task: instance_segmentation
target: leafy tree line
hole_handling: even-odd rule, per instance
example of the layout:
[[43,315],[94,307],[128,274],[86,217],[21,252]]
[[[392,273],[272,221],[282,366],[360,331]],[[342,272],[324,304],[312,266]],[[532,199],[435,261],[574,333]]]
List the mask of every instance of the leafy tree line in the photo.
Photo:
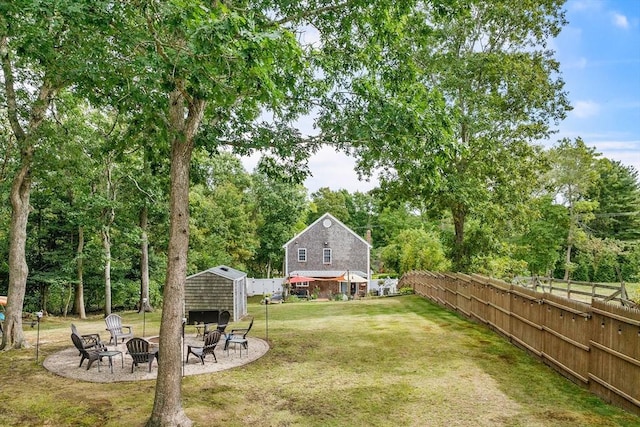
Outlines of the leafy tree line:
[[[460,244],[455,215],[420,198],[407,201],[383,179],[383,187],[367,194],[321,189],[307,202],[305,189],[289,180],[267,174],[272,164],[267,156],[254,173],[246,174],[236,156],[223,152],[212,155],[205,150],[196,151],[191,173],[189,274],[222,262],[247,271],[253,276],[269,277],[280,272],[282,264],[282,243],[327,210],[364,236],[369,229],[375,247],[374,267],[377,272],[398,274],[416,268],[446,270],[457,264],[467,265],[466,271],[480,271],[499,276],[556,273],[579,280],[634,280],[638,273],[634,267],[639,233],[637,172],[609,159],[600,159],[581,140],[561,142],[548,153],[523,154],[514,158],[531,182],[515,213],[518,221],[505,222],[504,216],[514,215],[513,206],[471,197],[463,231],[468,237],[463,258],[459,258]],[[42,308],[57,313],[84,313],[84,302],[92,312],[105,308],[139,308],[143,292],[153,305],[161,302],[162,282],[166,272],[167,200],[163,188],[167,186],[168,164],[166,156],[144,140],[158,132],[139,116],[90,105],[71,91],[61,91],[51,104],[54,121],[43,124],[47,144],[40,144],[41,153],[32,160],[31,220],[27,230],[27,262],[31,270],[27,283],[26,305],[31,311]],[[3,165],[3,194],[9,195],[11,171],[19,166],[12,154],[17,148],[6,120],[3,129],[6,158]],[[151,274],[151,291],[140,290],[143,267],[139,259],[143,233],[141,219],[143,212],[151,247],[146,264]],[[3,264],[0,289],[6,293],[9,277],[7,263]],[[4,230],[9,230],[10,205],[4,204]],[[2,247],[8,260],[9,235],[5,233]],[[104,289],[107,279],[115,283],[110,292]],[[531,180],[533,171],[549,170]],[[565,254],[563,262],[557,257],[561,249]],[[106,305],[104,296],[115,299]],[[537,153],[533,144],[527,150]]]
[[[629,257],[637,253],[637,174],[613,162],[601,161],[579,141],[563,141],[548,158],[535,142],[551,137],[553,124],[563,119],[569,107],[557,61],[548,45],[565,24],[562,0],[520,1],[450,0],[248,1],[182,1],[20,0],[0,3],[0,64],[2,71],[0,143],[4,149],[0,185],[6,202],[2,206],[3,281],[8,297],[2,349],[23,347],[22,312],[35,306],[63,312],[121,308],[148,310],[162,302],[160,361],[154,406],[148,425],[190,425],[180,402],[180,334],[186,275],[222,262],[258,275],[274,275],[281,266],[281,243],[324,211],[331,211],[360,234],[370,230],[377,252],[376,269],[398,273],[415,268],[491,272],[498,276],[553,271],[595,277],[609,271],[614,258],[620,275],[637,274]],[[379,175],[381,188],[366,195],[320,190],[307,205],[305,191],[298,184],[307,172],[306,159],[324,143],[355,154],[361,176]],[[305,138],[293,125],[297,118],[314,111],[318,135]],[[243,172],[237,155],[263,154],[257,171]],[[318,40],[303,43],[298,34],[306,27]]]
[[[640,280],[640,240],[640,180],[634,168],[600,156],[579,139],[575,141],[562,140],[549,150],[541,150],[539,164],[545,166],[537,174],[537,179],[524,203],[521,214],[506,221],[500,216],[487,212],[469,215],[465,231],[469,238],[466,263],[471,266],[464,272],[478,272],[505,279],[520,275],[548,275],[563,279],[567,273],[572,280],[612,282]],[[308,223],[325,211],[330,211],[362,236],[370,229],[374,248],[371,264],[376,274],[398,274],[415,269],[450,271],[455,261],[455,225],[450,215],[433,208],[416,209],[410,202],[399,202],[377,188],[366,194],[335,191],[324,188],[312,194]]]
[[[145,163],[137,149],[113,162],[107,174],[104,159],[86,143],[100,139],[91,133],[93,110],[70,110],[68,136],[77,131],[78,138],[69,138],[57,147],[69,153],[61,165],[57,151],[43,154],[33,188],[26,254],[30,268],[26,298],[27,311],[45,310],[55,314],[79,313],[75,299],[80,279],[88,312],[102,311],[105,303],[105,254],[103,240],[105,213],[113,211],[111,225],[112,258],[110,267],[112,306],[116,309],[132,309],[140,307],[141,281],[140,250],[140,198],[151,197],[146,205],[149,237],[150,306],[160,305],[166,265],[167,201],[143,182]],[[451,218],[412,209],[408,203],[396,203],[378,189],[365,193],[323,188],[309,195],[301,185],[273,178],[259,170],[247,173],[238,157],[224,152],[213,157],[202,151],[196,152],[190,194],[190,240],[188,275],[222,263],[248,272],[251,277],[271,277],[282,273],[283,244],[326,211],[336,216],[364,238],[369,232],[374,248],[372,260],[374,273],[398,275],[413,269],[448,271],[452,269],[454,232]],[[637,171],[616,162],[599,158],[584,143],[564,141],[544,154],[548,167],[515,232],[496,232],[504,223],[471,216],[467,231],[473,243],[469,255],[470,270],[507,278],[517,275],[548,274],[564,277],[567,247],[573,247],[568,266],[574,280],[614,281],[638,279],[638,209],[640,202]],[[558,154],[559,150],[582,151],[588,164],[578,164],[576,153]],[[167,182],[161,173],[147,177],[159,187]],[[8,272],[5,264],[2,273],[2,293],[7,290]],[[113,193],[122,194],[111,201],[106,191],[108,176]],[[576,190],[578,178],[587,181],[583,190]],[[166,171],[167,165],[153,165],[158,172]],[[570,200],[568,186],[579,192]],[[7,251],[8,244],[6,235],[2,247]],[[566,174],[574,167],[574,179]],[[572,208],[580,213],[572,220]],[[5,225],[9,216],[5,205]]]

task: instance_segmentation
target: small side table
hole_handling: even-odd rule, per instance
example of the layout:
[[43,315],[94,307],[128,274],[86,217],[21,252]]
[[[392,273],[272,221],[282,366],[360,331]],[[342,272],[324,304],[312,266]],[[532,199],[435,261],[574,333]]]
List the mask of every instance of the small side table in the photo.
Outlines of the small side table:
[[240,349],[240,357],[242,357],[242,350],[243,346],[246,346],[246,352],[248,357],[248,341],[246,338],[236,337],[238,338],[233,338],[233,336],[229,336],[226,341],[224,349],[225,349],[227,353],[227,357],[229,354],[229,344],[233,344],[234,346],[234,351],[235,353],[237,347],[235,346],[239,345]]
[[101,359],[103,357],[108,357],[109,361],[109,365],[111,373],[113,374],[113,357],[118,355],[119,354],[121,358],[121,362],[122,368],[124,368],[123,357],[123,353],[120,351],[115,350],[111,351],[100,351],[99,354],[100,358],[98,360],[98,370],[100,373]]
[[203,322],[202,324],[198,324],[194,325],[196,329],[196,338],[201,337],[203,337],[203,333],[206,326]]

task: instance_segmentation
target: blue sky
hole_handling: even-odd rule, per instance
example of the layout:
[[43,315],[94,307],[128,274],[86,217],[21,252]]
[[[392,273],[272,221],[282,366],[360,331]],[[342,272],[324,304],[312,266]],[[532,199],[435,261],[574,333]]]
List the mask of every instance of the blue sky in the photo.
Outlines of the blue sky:
[[569,0],[566,4],[566,16],[569,23],[551,45],[556,52],[556,58],[560,61],[562,74],[573,109],[559,126],[553,142],[562,137],[574,138],[581,137],[588,146],[594,147],[605,157],[631,165],[640,171],[640,0]]
[[[560,61],[562,77],[573,109],[565,120],[556,128],[557,132],[543,146],[550,147],[559,139],[581,137],[587,145],[593,147],[605,157],[633,166],[640,172],[640,0],[568,0],[565,5],[566,17],[569,22],[558,37],[550,42],[550,46],[556,53],[555,58]],[[357,180],[353,159],[326,147],[311,158],[309,163],[312,175],[304,184],[311,193],[322,187],[366,192],[377,185],[377,181],[365,182]],[[300,121],[301,131],[312,133],[312,118],[306,118]],[[252,161],[244,163],[250,171],[256,163]]]

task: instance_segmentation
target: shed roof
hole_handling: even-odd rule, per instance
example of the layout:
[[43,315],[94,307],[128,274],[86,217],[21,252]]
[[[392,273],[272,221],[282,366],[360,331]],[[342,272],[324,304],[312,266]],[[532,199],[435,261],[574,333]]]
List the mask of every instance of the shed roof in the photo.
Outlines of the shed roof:
[[224,265],[213,267],[209,269],[199,272],[187,277],[188,278],[195,277],[207,273],[211,273],[231,280],[235,280],[246,276],[246,273],[243,272]]

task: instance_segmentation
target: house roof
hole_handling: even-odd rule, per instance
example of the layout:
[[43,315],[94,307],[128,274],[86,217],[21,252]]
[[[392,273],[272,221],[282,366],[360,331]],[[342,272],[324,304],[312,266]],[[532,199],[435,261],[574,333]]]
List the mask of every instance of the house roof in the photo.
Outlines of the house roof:
[[188,278],[195,277],[207,273],[211,273],[231,280],[235,280],[246,276],[246,273],[243,272],[224,265],[213,267],[209,269],[199,272],[187,277]]
[[297,234],[283,245],[283,248],[287,248],[290,244],[313,227],[318,223],[328,218],[335,222],[344,228],[365,244],[370,248],[373,246],[363,238],[357,234],[347,226],[339,220],[329,213],[327,212],[307,227],[304,230]]

